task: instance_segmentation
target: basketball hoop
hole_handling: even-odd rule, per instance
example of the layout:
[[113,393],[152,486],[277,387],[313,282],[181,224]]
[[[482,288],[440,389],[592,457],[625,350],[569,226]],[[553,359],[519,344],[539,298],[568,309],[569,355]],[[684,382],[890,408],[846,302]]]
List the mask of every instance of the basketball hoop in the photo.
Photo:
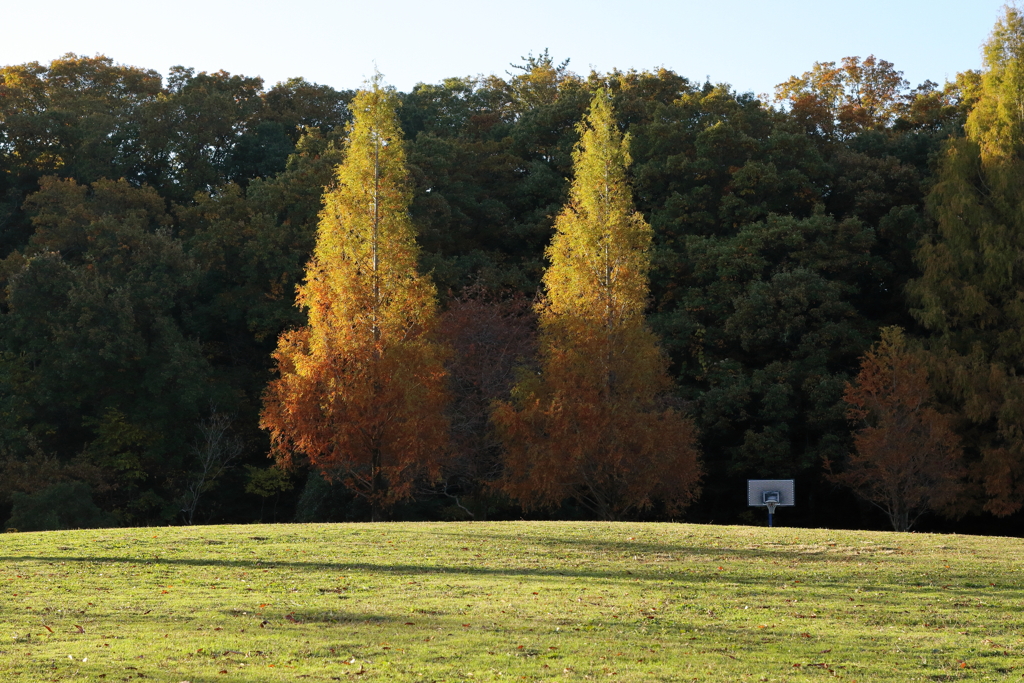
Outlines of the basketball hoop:
[[748,480],[748,506],[766,507],[768,511],[768,527],[774,526],[774,514],[777,507],[793,506],[795,501],[793,480]]

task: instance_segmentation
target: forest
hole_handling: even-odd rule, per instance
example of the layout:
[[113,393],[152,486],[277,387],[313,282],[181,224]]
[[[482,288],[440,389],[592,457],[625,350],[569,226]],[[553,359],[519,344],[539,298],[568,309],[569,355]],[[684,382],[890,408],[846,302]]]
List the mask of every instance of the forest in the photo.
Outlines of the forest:
[[[11,530],[268,521],[559,519],[597,518],[765,524],[765,512],[745,506],[747,478],[795,478],[798,504],[777,513],[780,525],[1019,534],[1024,496],[1024,339],[1024,14],[1007,7],[984,47],[984,67],[943,83],[909,84],[894,64],[874,56],[816,63],[763,98],[662,70],[579,74],[547,51],[527,56],[504,76],[454,77],[399,93],[379,78],[345,91],[296,78],[268,87],[260,78],[174,66],[166,76],[102,55],[0,67],[0,516]],[[619,278],[588,279],[578,255],[616,248]]]

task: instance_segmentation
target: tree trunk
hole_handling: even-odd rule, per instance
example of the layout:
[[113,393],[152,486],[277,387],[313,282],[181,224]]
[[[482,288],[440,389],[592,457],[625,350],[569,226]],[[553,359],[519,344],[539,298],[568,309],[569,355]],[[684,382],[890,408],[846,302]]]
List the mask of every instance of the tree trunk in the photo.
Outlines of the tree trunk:
[[380,447],[374,447],[371,456],[371,491],[370,495],[371,513],[371,522],[377,522],[384,521],[382,499],[386,485],[384,479],[382,469],[382,457]]

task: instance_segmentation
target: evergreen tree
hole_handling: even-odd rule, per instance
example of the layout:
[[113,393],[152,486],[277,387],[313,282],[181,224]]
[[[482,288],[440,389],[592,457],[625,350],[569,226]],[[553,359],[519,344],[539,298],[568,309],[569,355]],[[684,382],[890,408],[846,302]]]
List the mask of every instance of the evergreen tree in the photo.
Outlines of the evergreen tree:
[[415,479],[420,475],[436,476],[447,447],[445,349],[430,337],[436,321],[435,289],[428,279],[417,273],[418,248],[408,213],[411,193],[400,130],[395,113],[397,97],[391,89],[382,87],[377,77],[370,89],[360,92],[352,103],[353,118],[343,162],[337,169],[336,186],[326,194],[314,252],[296,302],[308,312],[308,325],[281,335],[275,357],[280,377],[266,389],[261,425],[270,432],[274,455],[287,465],[300,453],[328,477],[337,478],[370,502],[376,521],[391,504],[410,496]]
[[657,500],[675,512],[695,496],[700,473],[693,424],[664,399],[672,384],[667,373],[667,360],[645,322],[652,229],[634,208],[627,177],[629,141],[618,130],[607,91],[596,93],[589,112],[580,126],[581,139],[573,154],[575,175],[569,201],[555,221],[556,233],[546,253],[550,264],[544,276],[546,299],[540,306],[540,373],[525,372],[513,391],[513,403],[498,404],[493,419],[505,446],[505,490],[528,506],[555,506],[570,498],[601,518],[616,519],[649,507]]
[[909,284],[915,317],[934,334],[932,349],[940,389],[959,407],[970,424],[968,444],[976,454],[975,479],[984,485],[985,509],[998,515],[1013,513],[1024,504],[1024,231],[1024,33],[1024,17],[1019,10],[1008,6],[985,47],[985,68],[978,100],[967,119],[967,138],[950,141],[941,164],[938,180],[927,201],[937,227],[936,237],[920,246],[917,257],[923,276]]
[[[48,176],[23,206],[36,228],[23,256],[17,252],[22,265],[7,284],[7,310],[0,318],[0,385],[9,414],[1,416],[6,428],[0,431],[0,456],[13,455],[32,469],[43,469],[47,454],[56,454],[64,470],[77,461],[103,476],[89,479],[98,504],[128,523],[163,523],[176,516],[174,481],[186,463],[187,444],[206,404],[231,398],[217,386],[215,374],[189,326],[200,270],[170,233],[171,220],[164,201],[152,188],[133,188],[125,181],[100,180],[89,186]],[[35,493],[30,486],[21,486],[23,493]],[[3,467],[17,465],[8,459]]]

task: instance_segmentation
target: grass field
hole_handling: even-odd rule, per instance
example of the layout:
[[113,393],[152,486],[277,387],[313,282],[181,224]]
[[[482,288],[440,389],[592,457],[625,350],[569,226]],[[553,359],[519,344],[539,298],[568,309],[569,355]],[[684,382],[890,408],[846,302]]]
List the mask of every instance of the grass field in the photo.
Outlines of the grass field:
[[1020,680],[1024,674],[1024,542],[1017,539],[818,530],[661,524],[537,523],[484,523],[305,525],[145,528],[0,535],[0,681],[351,681],[826,681]]

